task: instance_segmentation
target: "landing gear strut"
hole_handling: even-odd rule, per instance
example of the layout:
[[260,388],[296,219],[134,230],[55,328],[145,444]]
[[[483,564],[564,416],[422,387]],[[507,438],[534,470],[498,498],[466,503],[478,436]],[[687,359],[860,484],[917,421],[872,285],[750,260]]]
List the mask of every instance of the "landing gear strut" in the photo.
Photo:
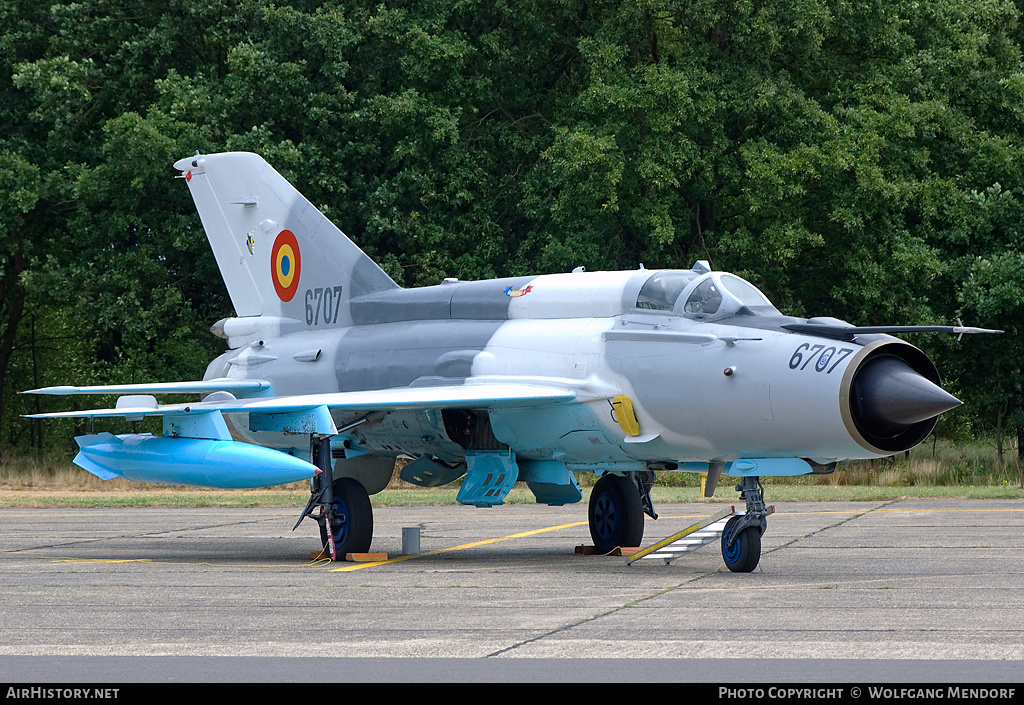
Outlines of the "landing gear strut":
[[744,477],[736,488],[746,502],[746,513],[741,516],[734,516],[727,523],[721,537],[722,555],[727,567],[733,572],[752,572],[759,563],[761,549],[761,537],[767,527],[767,516],[769,512],[764,502],[763,487],[757,477]]
[[[293,530],[308,516],[319,523],[321,542],[333,562],[349,553],[368,552],[372,539],[373,523],[372,510],[368,494],[362,484],[353,478],[333,478],[333,471],[329,437],[319,438],[314,435],[311,439],[311,460],[322,471],[311,479],[311,496]],[[320,508],[319,513],[312,513],[316,506]]]

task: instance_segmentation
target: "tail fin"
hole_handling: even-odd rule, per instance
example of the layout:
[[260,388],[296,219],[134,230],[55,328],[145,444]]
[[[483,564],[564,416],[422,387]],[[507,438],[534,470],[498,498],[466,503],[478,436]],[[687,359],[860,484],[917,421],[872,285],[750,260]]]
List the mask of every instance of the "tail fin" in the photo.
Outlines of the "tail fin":
[[275,170],[257,154],[237,152],[200,156],[180,160],[175,163],[187,182],[238,317],[275,316],[294,319],[309,327],[334,327],[352,324],[347,301],[363,294],[399,288],[393,280]]

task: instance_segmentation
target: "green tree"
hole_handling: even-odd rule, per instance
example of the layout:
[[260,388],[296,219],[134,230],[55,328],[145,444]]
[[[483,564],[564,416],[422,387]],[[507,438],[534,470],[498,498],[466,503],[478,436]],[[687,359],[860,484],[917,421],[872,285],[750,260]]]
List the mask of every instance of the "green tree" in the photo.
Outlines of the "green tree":
[[[195,378],[219,348],[206,326],[232,311],[185,187],[173,182],[172,161],[192,153],[242,149],[259,152],[405,286],[569,268],[686,267],[700,257],[751,278],[789,314],[837,316],[858,323],[932,323],[964,316],[968,324],[996,326],[1019,312],[999,278],[1023,247],[1018,213],[1024,96],[1018,7],[1008,0],[850,3],[833,0],[680,0],[524,2],[213,2],[93,0],[45,5],[12,0],[0,4],[0,170],[0,420],[1,438],[25,438],[11,412],[25,410],[14,389],[64,381],[69,366],[83,382]],[[1014,394],[1014,345],[993,349],[999,368],[978,368],[966,346],[929,338],[919,342],[940,359],[945,375],[990,417]],[[46,351],[42,338],[74,339],[74,349]],[[991,400],[970,390],[993,389]]]

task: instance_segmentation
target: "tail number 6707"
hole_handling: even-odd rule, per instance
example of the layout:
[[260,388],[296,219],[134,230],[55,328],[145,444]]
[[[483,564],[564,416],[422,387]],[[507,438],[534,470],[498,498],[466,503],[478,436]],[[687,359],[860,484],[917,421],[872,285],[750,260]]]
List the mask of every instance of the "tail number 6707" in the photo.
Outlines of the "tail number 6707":
[[341,301],[342,286],[334,286],[333,288],[329,287],[311,289],[307,289],[305,293],[305,316],[307,325],[331,324],[337,322]]
[[817,372],[822,372],[827,370],[826,374],[830,374],[847,357],[852,353],[854,349],[846,348],[838,349],[834,347],[827,347],[823,344],[812,345],[808,343],[802,343],[794,352],[789,362],[789,368],[802,370],[807,369],[812,360],[816,360],[812,368]]

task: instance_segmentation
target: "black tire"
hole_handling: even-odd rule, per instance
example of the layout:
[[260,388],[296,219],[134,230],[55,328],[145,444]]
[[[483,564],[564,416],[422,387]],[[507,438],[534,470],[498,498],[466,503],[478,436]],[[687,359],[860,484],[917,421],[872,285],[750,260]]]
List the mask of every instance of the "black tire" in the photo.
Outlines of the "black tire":
[[644,522],[641,498],[637,487],[629,478],[618,475],[605,475],[598,480],[591,494],[588,516],[591,535],[597,553],[605,554],[617,547],[638,547],[643,539]]
[[751,572],[756,568],[759,562],[761,551],[761,532],[758,526],[749,526],[741,531],[731,549],[727,548],[728,539],[733,533],[736,523],[740,520],[740,516],[734,516],[727,523],[722,535],[721,541],[722,555],[726,565],[731,572]]
[[[333,481],[334,508],[342,523],[334,527],[334,534],[336,553],[341,561],[347,553],[357,553],[368,552],[372,541],[373,525],[372,509],[368,494],[363,485],[353,478],[340,478]],[[326,548],[328,541],[326,526],[320,525],[321,544]]]

